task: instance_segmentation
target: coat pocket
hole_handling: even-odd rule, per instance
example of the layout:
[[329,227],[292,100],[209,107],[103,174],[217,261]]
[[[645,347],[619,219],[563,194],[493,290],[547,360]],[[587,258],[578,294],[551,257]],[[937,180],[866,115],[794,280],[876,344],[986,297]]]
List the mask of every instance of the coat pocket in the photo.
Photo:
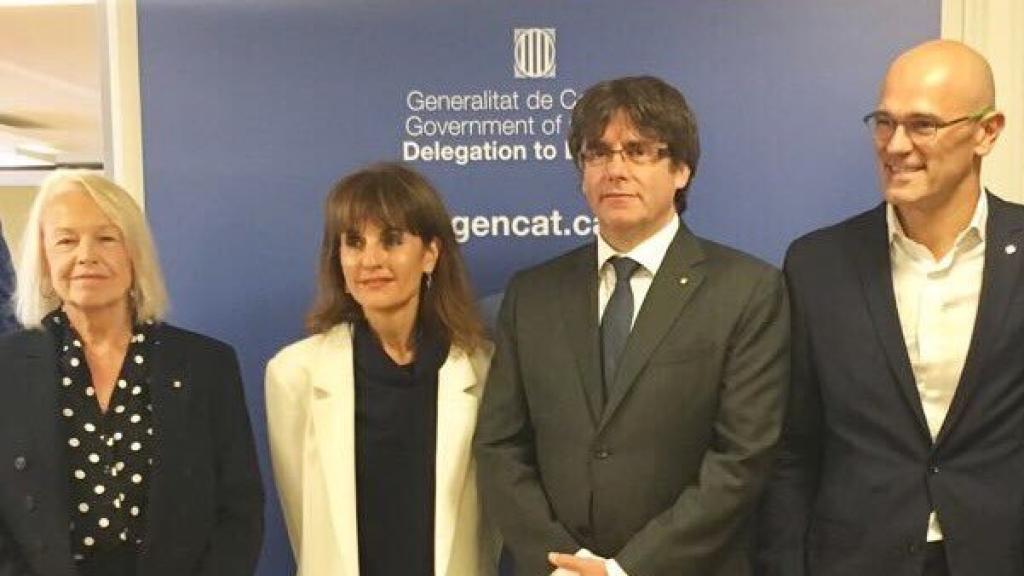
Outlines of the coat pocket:
[[844,522],[816,516],[812,521],[807,537],[807,545],[810,550],[851,550],[859,547],[863,536],[864,528]]

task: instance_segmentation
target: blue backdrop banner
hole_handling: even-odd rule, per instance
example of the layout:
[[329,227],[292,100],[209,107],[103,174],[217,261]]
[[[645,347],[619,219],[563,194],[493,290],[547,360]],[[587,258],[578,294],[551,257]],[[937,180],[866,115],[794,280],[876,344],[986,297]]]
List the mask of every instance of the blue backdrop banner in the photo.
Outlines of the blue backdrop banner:
[[212,2],[140,0],[139,27],[147,206],[173,297],[172,321],[231,342],[240,353],[268,491],[268,533],[260,575],[285,575],[293,568],[267,460],[262,384],[264,363],[278,348],[302,336],[302,318],[311,298],[324,195],[338,177],[371,161],[403,159],[426,174],[444,193],[479,296],[492,309],[511,273],[587,241],[594,233],[565,144],[572,105],[585,88],[597,81],[624,75],[655,74],[683,90],[698,117],[703,150],[685,219],[697,233],[753,253],[778,265],[788,243],[799,235],[879,202],[870,142],[859,118],[874,106],[878,82],[889,59],[905,47],[939,33],[940,0],[861,0],[857,2],[702,0],[467,1],[463,0],[216,0]]

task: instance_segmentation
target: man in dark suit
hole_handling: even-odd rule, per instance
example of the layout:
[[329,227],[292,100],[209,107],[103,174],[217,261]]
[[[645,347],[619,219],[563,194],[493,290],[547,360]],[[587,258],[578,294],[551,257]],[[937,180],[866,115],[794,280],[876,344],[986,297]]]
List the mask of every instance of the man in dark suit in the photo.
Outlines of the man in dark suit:
[[983,191],[980,182],[981,159],[990,152],[1005,122],[995,107],[992,70],[980,55],[960,43],[932,40],[895,58],[882,84],[877,110],[865,117],[876,151],[884,202],[872,210],[797,240],[787,254],[786,272],[793,309],[793,380],[781,459],[764,501],[761,557],[762,574],[827,576],[1024,575],[1024,296],[1021,260],[1024,247],[1024,210]]
[[0,335],[12,331],[18,327],[13,310],[13,297],[15,277],[10,255],[2,231],[2,223],[0,223]]
[[781,426],[788,369],[788,303],[780,272],[754,258],[693,235],[678,218],[700,153],[695,120],[681,93],[653,77],[630,77],[599,83],[588,90],[574,107],[569,146],[581,172],[582,192],[601,226],[597,241],[516,275],[509,284],[499,317],[496,350],[481,409],[475,443],[484,508],[498,524],[519,574],[628,574],[632,576],[728,576],[749,574],[750,513],[767,478]]

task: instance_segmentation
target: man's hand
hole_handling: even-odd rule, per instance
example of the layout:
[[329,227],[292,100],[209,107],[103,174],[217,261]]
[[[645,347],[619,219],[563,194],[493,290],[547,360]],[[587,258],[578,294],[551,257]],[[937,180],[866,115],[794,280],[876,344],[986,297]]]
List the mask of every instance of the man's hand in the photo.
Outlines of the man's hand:
[[548,561],[557,568],[554,574],[565,573],[561,570],[567,571],[571,574],[575,574],[579,576],[607,576],[604,559],[594,556],[588,557],[584,557],[561,553],[555,553],[553,552],[548,554]]

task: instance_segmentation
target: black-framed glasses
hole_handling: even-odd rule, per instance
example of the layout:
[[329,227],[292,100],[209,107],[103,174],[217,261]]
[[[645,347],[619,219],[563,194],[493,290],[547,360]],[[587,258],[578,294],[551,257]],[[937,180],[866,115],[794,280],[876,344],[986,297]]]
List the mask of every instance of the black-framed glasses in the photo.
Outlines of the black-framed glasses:
[[902,125],[906,134],[914,143],[919,144],[927,143],[934,139],[940,129],[964,122],[978,122],[994,109],[990,105],[975,113],[946,121],[933,115],[923,114],[911,114],[901,119],[881,110],[874,111],[864,116],[862,120],[868,128],[876,142],[888,142],[894,135],[898,127]]
[[620,155],[623,161],[638,165],[651,165],[669,155],[669,147],[665,144],[653,142],[636,141],[624,143],[619,149],[601,145],[588,146],[580,152],[580,160],[585,166],[592,167],[602,166],[610,162],[613,156]]

